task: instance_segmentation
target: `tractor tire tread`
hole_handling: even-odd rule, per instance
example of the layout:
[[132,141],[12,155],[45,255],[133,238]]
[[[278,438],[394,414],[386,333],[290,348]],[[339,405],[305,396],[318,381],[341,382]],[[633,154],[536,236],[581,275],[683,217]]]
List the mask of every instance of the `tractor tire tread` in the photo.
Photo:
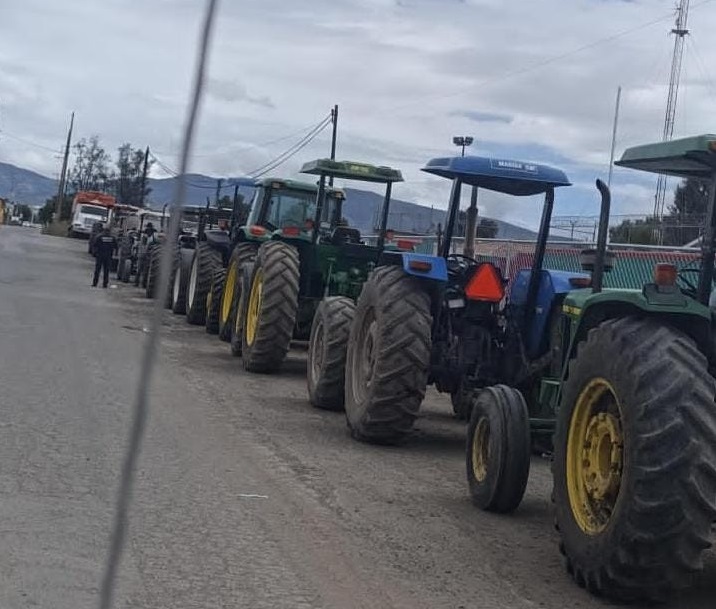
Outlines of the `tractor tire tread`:
[[348,377],[346,381],[346,409],[348,426],[356,439],[376,443],[394,443],[403,439],[412,429],[425,395],[430,360],[432,319],[430,296],[418,279],[404,273],[402,267],[386,266],[375,270],[364,286],[356,308],[356,314],[351,330],[348,352],[347,376],[352,374],[350,359],[355,356],[362,317],[373,307],[382,321],[378,330],[376,362],[371,385],[372,394],[364,407],[357,406],[356,417],[349,412],[353,396]]
[[[559,498],[561,473],[555,476],[556,523],[562,537],[560,548],[575,581],[589,590],[619,601],[663,601],[672,590],[685,588],[703,565],[701,552],[710,545],[711,525],[716,519],[716,382],[709,372],[707,359],[691,338],[676,329],[656,320],[627,317],[607,321],[590,331],[570,365],[564,394],[568,400],[580,387],[570,388],[568,380],[587,377],[599,358],[609,361],[608,367],[616,375],[627,375],[634,380],[629,403],[634,437],[629,440],[633,446],[630,488],[632,495],[621,504],[626,513],[615,526],[622,526],[618,539],[623,543],[610,547],[611,554],[599,561],[588,561],[577,555],[575,540],[569,538],[569,530],[576,526],[571,520],[568,496]],[[559,418],[555,439],[557,448],[566,444],[568,422]],[[555,461],[553,469],[564,467]]]
[[[270,373],[278,370],[287,355],[293,335],[298,306],[299,282],[299,255],[295,247],[279,241],[268,241],[259,248],[254,269],[254,275],[260,269],[263,283],[260,312],[253,344],[249,346],[245,340],[242,347],[243,366],[246,370],[252,372]],[[250,299],[246,297],[244,309],[246,310]],[[244,326],[243,335],[247,332]]]
[[314,356],[312,351],[313,343],[313,332],[315,328],[315,319],[321,316],[324,329],[324,346],[323,359],[319,378],[315,385],[312,381],[310,369],[307,376],[310,401],[317,408],[334,411],[340,411],[344,410],[345,388],[345,370],[350,330],[355,311],[355,303],[351,298],[337,296],[324,298],[316,312],[309,345],[308,363],[309,367]]

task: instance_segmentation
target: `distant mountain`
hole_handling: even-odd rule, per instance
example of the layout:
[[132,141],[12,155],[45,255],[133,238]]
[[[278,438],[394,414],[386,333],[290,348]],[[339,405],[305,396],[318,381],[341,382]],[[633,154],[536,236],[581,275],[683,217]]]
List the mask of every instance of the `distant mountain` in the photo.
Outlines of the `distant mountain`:
[[32,171],[17,167],[11,164],[0,163],[0,197],[20,203],[25,203],[31,205],[39,205],[44,204],[46,200],[57,193],[57,181]]
[[[57,181],[40,174],[5,163],[0,163],[0,197],[31,205],[41,205],[57,193]],[[388,226],[396,231],[419,234],[435,233],[438,223],[445,224],[445,211],[397,199],[392,199]],[[383,201],[382,195],[369,191],[346,187],[346,199],[344,214],[351,224],[366,234],[373,233]],[[195,205],[203,205],[208,197],[213,200],[215,196],[216,178],[198,174],[187,174],[187,203]],[[147,201],[151,207],[160,208],[174,198],[177,178],[150,179],[148,183],[152,190]],[[535,232],[495,219],[498,226],[497,238],[527,240],[536,238]],[[250,197],[251,188],[242,186],[239,190],[246,198]],[[234,183],[237,178],[227,178],[224,183]],[[224,189],[222,194],[233,194],[233,189]]]

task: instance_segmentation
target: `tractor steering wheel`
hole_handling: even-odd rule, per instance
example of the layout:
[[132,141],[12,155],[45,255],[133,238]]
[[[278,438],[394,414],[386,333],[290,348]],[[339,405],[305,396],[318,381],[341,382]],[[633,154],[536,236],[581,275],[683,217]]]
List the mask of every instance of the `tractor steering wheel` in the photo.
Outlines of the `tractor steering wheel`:
[[[462,273],[470,267],[478,265],[478,262],[472,258],[461,254],[449,254],[447,257],[448,267],[448,271],[454,273]],[[450,264],[452,260],[452,264]]]

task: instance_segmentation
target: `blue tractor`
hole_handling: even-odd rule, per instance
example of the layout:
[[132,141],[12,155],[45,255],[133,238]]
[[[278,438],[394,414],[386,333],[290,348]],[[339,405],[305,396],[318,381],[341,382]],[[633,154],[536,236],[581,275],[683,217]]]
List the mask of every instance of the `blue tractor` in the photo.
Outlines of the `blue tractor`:
[[[468,418],[474,390],[502,383],[526,392],[550,391],[534,381],[559,364],[549,340],[566,294],[575,287],[583,287],[592,280],[588,274],[542,269],[556,189],[571,184],[563,171],[548,166],[510,160],[476,157],[454,157],[432,159],[423,170],[453,181],[445,229],[438,257],[411,253],[385,252],[357,302],[346,359],[345,404],[348,425],[355,438],[372,442],[396,442],[409,433],[417,416],[428,384],[452,396],[456,413]],[[510,295],[505,294],[506,281],[496,265],[451,252],[463,184],[519,197],[545,195],[541,224],[532,266],[513,279]],[[531,412],[536,441],[540,435],[541,413]],[[544,436],[548,442],[554,425],[544,425]],[[521,408],[525,403],[512,396]]]

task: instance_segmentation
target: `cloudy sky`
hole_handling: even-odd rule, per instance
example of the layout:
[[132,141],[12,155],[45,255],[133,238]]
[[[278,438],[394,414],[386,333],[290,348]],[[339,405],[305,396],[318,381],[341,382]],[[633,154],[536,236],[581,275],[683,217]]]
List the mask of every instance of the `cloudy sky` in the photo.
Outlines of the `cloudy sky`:
[[[475,153],[549,163],[564,168],[576,186],[558,193],[556,214],[597,214],[593,179],[606,176],[616,87],[624,86],[618,151],[629,145],[660,139],[673,43],[674,0],[350,0],[221,0],[211,55],[209,87],[205,96],[192,170],[218,176],[244,175],[267,162],[300,138],[300,131],[319,122],[336,102],[340,107],[338,156],[402,168],[407,182],[395,188],[395,196],[444,207],[450,184],[418,171],[430,157],[453,153],[452,135],[464,134],[476,137]],[[0,159],[53,176],[60,170],[58,157],[71,110],[76,112],[76,137],[98,134],[109,150],[126,141],[151,148],[166,165],[175,167],[204,0],[1,0],[0,19]],[[715,131],[711,116],[716,95],[716,0],[692,0],[675,136]],[[618,169],[613,182],[615,214],[648,212],[653,204],[653,178]],[[486,214],[527,225],[537,222],[536,201],[512,201],[484,192],[479,200]],[[275,173],[294,175],[302,161],[329,153],[329,130]]]

